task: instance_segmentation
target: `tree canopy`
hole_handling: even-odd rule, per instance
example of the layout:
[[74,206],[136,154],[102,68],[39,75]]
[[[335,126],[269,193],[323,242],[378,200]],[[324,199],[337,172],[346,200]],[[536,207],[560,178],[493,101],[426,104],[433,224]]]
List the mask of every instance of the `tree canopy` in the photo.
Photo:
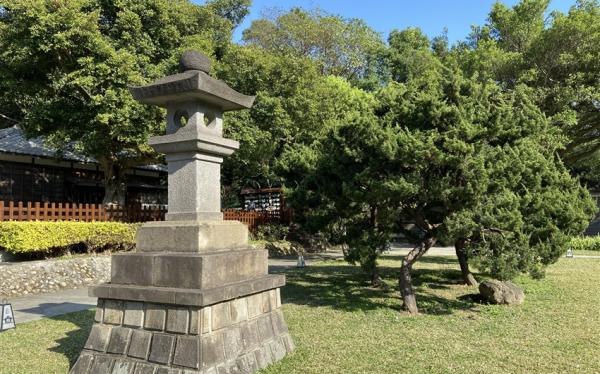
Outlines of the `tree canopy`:
[[549,0],[524,0],[511,8],[497,2],[490,12],[488,24],[475,28],[468,42],[459,44],[453,51],[453,57],[467,74],[475,74],[482,79],[494,79],[509,89],[523,83],[533,89],[531,97],[555,125],[571,139],[561,154],[571,169],[593,184],[598,184],[598,167],[600,163],[600,144],[598,140],[598,127],[600,123],[600,45],[600,3],[596,0],[579,0],[567,13],[553,12],[546,18]]
[[169,1],[91,0],[46,1],[2,0],[0,4],[0,105],[1,121],[6,125],[18,124],[30,135],[44,135],[54,146],[61,147],[73,141],[84,153],[97,159],[105,172],[106,191],[105,202],[124,202],[124,169],[155,161],[156,156],[146,144],[148,136],[159,132],[164,127],[161,110],[138,104],[128,92],[128,85],[140,85],[174,71],[180,51],[190,48],[198,49],[210,55],[225,50],[229,42],[232,24],[212,11],[215,4],[201,7],[182,0]]
[[522,271],[540,277],[543,267],[558,260],[570,236],[583,230],[595,211],[595,205],[587,190],[571,177],[558,155],[564,139],[548,122],[544,115],[529,99],[530,89],[521,86],[506,92],[493,82],[481,83],[463,76],[458,72],[444,68],[431,70],[407,83],[392,83],[378,93],[375,111],[334,127],[311,151],[316,155],[296,158],[314,161],[305,168],[307,176],[292,195],[297,207],[304,207],[307,220],[327,228],[336,240],[348,245],[347,260],[358,262],[377,279],[376,260],[394,232],[404,232],[416,246],[404,260],[399,279],[401,292],[407,309],[413,313],[418,312],[410,274],[412,266],[436,241],[464,242],[468,256],[475,258],[481,268],[500,278],[507,279]]
[[398,281],[407,310],[418,311],[411,281],[411,267],[435,242],[454,243],[466,282],[473,283],[469,263],[503,280],[522,272],[541,277],[545,266],[557,260],[569,237],[582,231],[596,208],[581,180],[590,184],[600,182],[600,75],[600,6],[597,0],[580,0],[566,13],[547,13],[549,0],[522,0],[513,7],[495,3],[485,25],[475,26],[466,40],[450,45],[445,34],[431,39],[418,28],[391,31],[386,41],[363,21],[301,8],[273,12],[244,30],[242,44],[231,42],[232,31],[249,12],[250,0],[212,0],[199,7],[186,0],[0,0],[0,125],[19,125],[31,136],[43,135],[57,147],[74,142],[81,151],[97,159],[106,172],[107,202],[122,201],[123,169],[158,160],[146,143],[148,136],[163,131],[163,112],[137,103],[126,89],[174,72],[181,51],[194,48],[212,57],[215,76],[244,94],[257,95],[253,109],[226,114],[225,135],[240,141],[240,150],[224,162],[225,203],[235,205],[237,193],[243,187],[286,186],[303,229],[326,232],[332,241],[346,245],[346,260],[360,264],[370,275],[372,283],[378,284],[377,259],[395,233],[402,232],[416,245],[403,262]]
[[377,83],[378,65],[378,59],[385,48],[380,35],[372,29],[362,19],[345,19],[339,16],[328,14],[320,10],[307,11],[300,8],[293,8],[287,12],[274,12],[269,17],[253,21],[251,27],[243,31],[243,40],[248,44],[257,46],[267,51],[282,52],[288,52],[301,56],[309,57],[315,60],[323,75],[337,75],[345,78],[353,82]]

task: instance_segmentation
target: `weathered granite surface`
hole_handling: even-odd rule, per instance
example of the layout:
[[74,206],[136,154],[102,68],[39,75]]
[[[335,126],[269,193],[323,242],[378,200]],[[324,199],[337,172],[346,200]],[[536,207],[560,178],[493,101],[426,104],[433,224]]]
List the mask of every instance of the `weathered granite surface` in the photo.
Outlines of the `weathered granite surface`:
[[248,230],[245,225],[237,221],[202,221],[166,221],[164,222],[148,222],[138,228],[136,242],[137,240],[136,250],[142,252],[178,252],[201,253],[212,251],[233,250],[247,248],[248,244]]
[[166,107],[171,102],[177,101],[198,100],[220,107],[225,111],[237,110],[251,107],[254,101],[254,96],[247,96],[235,91],[225,83],[211,77],[205,72],[198,70],[189,70],[181,73],[162,78],[146,86],[140,87],[132,87],[130,90],[133,96],[138,100],[143,103]]
[[479,284],[479,290],[483,299],[491,303],[496,304],[517,305],[522,304],[525,298],[524,292],[517,286],[513,283],[508,281],[501,281],[492,279],[490,280],[485,280]]
[[168,211],[165,222],[144,224],[137,232],[137,253],[129,253],[113,257],[110,283],[91,288],[89,295],[99,297],[98,315],[84,349],[72,370],[73,374],[86,373],[251,373],[283,357],[294,348],[280,309],[279,287],[285,284],[284,275],[268,275],[267,250],[248,247],[248,228],[240,222],[222,221],[220,194],[220,166],[224,157],[233,153],[240,144],[222,136],[224,111],[251,107],[254,98],[234,91],[224,83],[210,77],[205,72],[208,59],[193,52],[184,54],[180,62],[183,69],[194,69],[161,79],[147,86],[130,88],[132,93],[140,102],[167,107],[167,135],[150,138],[149,143],[157,152],[164,153],[168,164]]
[[209,74],[211,70],[211,63],[210,59],[206,56],[196,51],[185,51],[182,55],[180,61],[180,71],[183,72],[190,70],[197,70],[202,71]]
[[82,352],[71,372],[77,374],[98,373],[136,373],[141,372],[156,373],[251,373],[281,359],[295,348],[283,318],[279,289],[253,294],[205,307],[184,307],[165,304],[147,303],[106,299],[99,299],[94,325]]

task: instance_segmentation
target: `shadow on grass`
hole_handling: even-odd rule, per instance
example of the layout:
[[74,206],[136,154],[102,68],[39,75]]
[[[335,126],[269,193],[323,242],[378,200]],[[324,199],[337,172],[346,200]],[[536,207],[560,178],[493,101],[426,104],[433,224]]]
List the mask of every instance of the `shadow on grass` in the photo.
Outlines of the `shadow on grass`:
[[[398,267],[379,267],[380,275],[389,287],[385,288],[374,288],[370,286],[368,278],[358,266],[339,265],[310,266],[302,270],[290,269],[286,272],[287,278],[287,284],[282,292],[283,302],[317,307],[326,306],[339,310],[347,311],[372,310],[382,308],[389,308],[400,311],[402,302],[397,287]],[[455,299],[445,298],[435,294],[435,290],[451,289],[462,284],[462,276],[455,258],[429,256],[424,263],[443,265],[453,263],[457,264],[457,269],[436,269],[420,268],[412,270],[413,282],[421,314],[447,315],[459,310],[468,310],[476,313],[474,299],[460,297]],[[386,260],[400,260],[402,256],[385,256]]]
[[92,310],[86,310],[49,318],[52,320],[69,322],[75,325],[76,327],[66,333],[66,336],[56,341],[57,346],[50,349],[53,352],[63,354],[69,361],[69,368],[72,368],[76,361],[87,339],[94,321],[94,316],[95,312]]
[[[446,264],[444,265],[453,264],[458,264],[457,260],[455,256],[433,256],[427,255],[420,258],[417,263],[426,264]],[[403,255],[386,255],[381,257],[382,260],[387,260],[398,261],[400,264],[404,257]]]

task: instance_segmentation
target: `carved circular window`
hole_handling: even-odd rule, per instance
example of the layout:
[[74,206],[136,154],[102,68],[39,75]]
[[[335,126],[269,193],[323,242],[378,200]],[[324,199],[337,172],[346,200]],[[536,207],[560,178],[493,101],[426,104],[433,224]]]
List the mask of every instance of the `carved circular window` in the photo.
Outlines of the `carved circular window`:
[[182,127],[186,126],[189,120],[189,116],[186,110],[178,110],[174,115],[174,124],[180,127]]

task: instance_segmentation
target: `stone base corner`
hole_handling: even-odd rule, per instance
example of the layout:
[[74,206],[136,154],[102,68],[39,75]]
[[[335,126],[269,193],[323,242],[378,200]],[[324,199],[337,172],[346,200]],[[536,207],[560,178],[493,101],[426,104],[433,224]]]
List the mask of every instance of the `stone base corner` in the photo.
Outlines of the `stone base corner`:
[[203,307],[189,307],[173,305],[108,299],[99,299],[94,324],[80,356],[70,372],[74,374],[103,373],[169,373],[176,374],[193,373],[214,374],[253,373],[282,358],[295,349],[283,317],[279,290],[278,288]]

